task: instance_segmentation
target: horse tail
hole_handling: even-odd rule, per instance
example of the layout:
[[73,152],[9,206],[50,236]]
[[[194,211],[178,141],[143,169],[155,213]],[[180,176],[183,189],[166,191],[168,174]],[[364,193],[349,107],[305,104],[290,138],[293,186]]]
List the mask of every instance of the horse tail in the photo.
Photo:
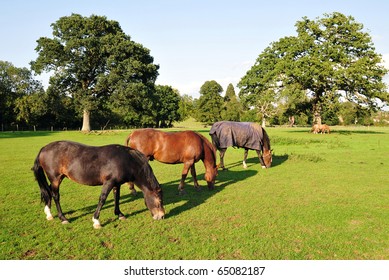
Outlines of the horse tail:
[[131,138],[131,134],[129,134],[126,139],[124,145],[125,146],[129,147],[127,146],[129,146],[130,138]]
[[215,149],[219,149],[220,145],[220,143],[218,137],[217,138],[216,133],[212,134],[211,135],[212,144]]
[[39,159],[40,151],[39,153],[35,160],[32,170],[34,173],[35,178],[37,181],[39,185],[41,193],[41,201],[45,203],[46,205],[51,201],[52,197],[51,187],[49,186],[43,169],[39,161]]
[[206,146],[210,151],[212,155],[213,159],[213,160],[215,163],[216,166],[216,151],[218,146],[216,146],[213,142],[213,136],[214,134],[211,135],[212,143],[203,135],[199,133],[195,133],[202,139],[202,141],[205,149]]

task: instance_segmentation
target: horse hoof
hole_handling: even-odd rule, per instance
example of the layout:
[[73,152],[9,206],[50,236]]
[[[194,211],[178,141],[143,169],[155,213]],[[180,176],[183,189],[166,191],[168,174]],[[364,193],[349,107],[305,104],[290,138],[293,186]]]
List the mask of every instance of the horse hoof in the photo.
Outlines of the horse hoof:
[[60,223],[64,224],[69,224],[69,221],[65,220]]
[[49,215],[51,216],[47,216],[46,219],[49,220],[49,221],[54,219],[53,216]]
[[93,224],[94,229],[101,229],[102,228],[101,224]]
[[93,227],[96,229],[100,229],[101,227],[101,225],[98,219],[92,218],[93,223]]
[[123,216],[119,216],[119,220],[126,220],[126,218],[123,214]]

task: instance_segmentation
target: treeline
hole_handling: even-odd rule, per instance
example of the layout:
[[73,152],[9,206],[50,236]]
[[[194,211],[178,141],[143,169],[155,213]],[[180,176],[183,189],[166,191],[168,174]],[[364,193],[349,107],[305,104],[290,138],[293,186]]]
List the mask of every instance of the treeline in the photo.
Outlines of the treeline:
[[[68,94],[56,91],[50,85],[46,91],[41,83],[35,79],[33,74],[28,68],[17,68],[8,62],[0,61],[0,122],[2,130],[46,130],[81,129],[83,113],[79,108],[79,100]],[[143,100],[144,103],[150,103],[150,110],[132,110],[121,105],[120,100],[110,102],[111,96],[107,96],[104,101],[97,102],[90,119],[92,129],[125,128],[146,126],[157,127],[171,127],[173,122],[183,120],[186,116],[185,109],[186,97],[181,97],[178,91],[169,86],[155,85],[150,100]],[[147,118],[148,122],[141,122]]]
[[[75,14],[61,18],[51,25],[53,29],[52,38],[42,37],[37,40],[37,59],[30,63],[30,69],[16,67],[9,62],[0,61],[0,122],[2,130],[15,130],[80,129],[84,131],[95,129],[143,127],[170,127],[174,122],[183,120],[191,116],[201,122],[210,124],[219,120],[252,121],[275,125],[308,125],[322,122],[331,125],[340,125],[358,124],[362,125],[387,124],[387,114],[379,109],[388,104],[389,96],[383,78],[389,71],[382,65],[382,56],[376,53],[370,36],[355,19],[336,12],[314,20],[304,18],[296,23],[297,36],[289,36],[272,43],[260,54],[254,64],[237,85],[238,95],[231,83],[225,91],[215,80],[205,81],[201,87],[199,99],[180,93],[169,85],[156,85],[159,67],[155,64],[149,50],[124,33],[118,22],[96,15],[85,17]],[[50,73],[49,87],[45,90],[34,74]]]

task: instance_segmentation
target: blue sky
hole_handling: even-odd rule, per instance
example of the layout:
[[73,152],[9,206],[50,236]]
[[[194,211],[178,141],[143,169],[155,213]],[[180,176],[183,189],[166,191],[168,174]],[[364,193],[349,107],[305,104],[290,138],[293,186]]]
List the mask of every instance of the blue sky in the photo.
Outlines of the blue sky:
[[[109,19],[118,21],[126,34],[130,35],[133,40],[148,48],[160,68],[157,84],[170,85],[179,90],[182,95],[188,94],[198,98],[201,85],[207,80],[216,80],[225,90],[230,82],[235,86],[251,67],[260,53],[271,43],[285,36],[296,35],[294,24],[304,16],[312,19],[323,17],[324,13],[340,12],[354,17],[356,21],[362,23],[372,37],[377,52],[383,55],[384,59],[389,62],[389,1],[377,0],[364,1],[356,0],[309,0],[279,1],[229,0],[196,0],[135,1],[129,0],[106,1],[96,0],[56,0],[36,0],[32,1],[10,0],[1,0],[0,19],[0,60],[8,61],[18,67],[29,67],[29,62],[37,57],[35,50],[37,39],[41,37],[51,37],[52,29],[50,25],[61,17],[77,13],[87,17],[93,14],[105,16]],[[47,84],[47,75],[37,78]]]

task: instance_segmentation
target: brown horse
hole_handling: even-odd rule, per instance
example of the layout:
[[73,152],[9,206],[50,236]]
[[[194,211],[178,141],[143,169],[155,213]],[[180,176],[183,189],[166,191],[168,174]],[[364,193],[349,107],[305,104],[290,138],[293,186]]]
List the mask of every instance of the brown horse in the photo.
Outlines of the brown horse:
[[228,147],[237,147],[245,149],[243,163],[243,168],[247,168],[246,160],[248,155],[248,150],[255,150],[258,156],[262,168],[270,168],[272,161],[272,151],[270,147],[270,140],[264,128],[255,123],[246,122],[220,121],[213,124],[209,133],[211,136],[213,145],[220,151],[220,168],[224,169],[224,156]]
[[323,123],[320,127],[320,129],[323,134],[327,133],[330,134],[330,127],[328,125],[324,124]]
[[[163,163],[174,164],[183,163],[184,165],[180,182],[178,188],[180,194],[184,193],[184,188],[185,180],[190,168],[194,183],[194,187],[198,190],[200,190],[196,175],[195,163],[202,159],[206,170],[205,177],[209,189],[214,189],[215,179],[217,175],[216,156],[216,152],[212,144],[202,135],[193,131],[169,132],[164,132],[150,128],[134,130],[126,139],[125,145],[138,150],[144,154],[150,160],[155,159]],[[135,193],[132,183],[129,188]]]
[[322,134],[328,133],[329,135],[330,131],[330,127],[328,125],[324,124],[314,124],[311,129],[311,132],[315,134],[321,133]]
[[[120,187],[123,183],[134,182],[143,192],[146,205],[151,212],[154,219],[158,220],[163,218],[165,214],[162,199],[162,191],[145,156],[138,151],[119,145],[110,145],[98,147],[89,146],[69,141],[53,142],[43,147],[38,154],[32,169],[40,187],[42,202],[46,203],[44,211],[48,220],[54,219],[50,211],[52,198],[54,199],[59,217],[62,223],[69,223],[61,210],[59,188],[62,180],[66,177],[78,183],[92,186],[103,185],[97,208],[92,219],[94,228],[100,228],[99,215],[108,195],[113,188],[115,201],[114,213],[121,219],[126,219],[119,209]],[[46,175],[50,182],[50,186],[47,181]]]

